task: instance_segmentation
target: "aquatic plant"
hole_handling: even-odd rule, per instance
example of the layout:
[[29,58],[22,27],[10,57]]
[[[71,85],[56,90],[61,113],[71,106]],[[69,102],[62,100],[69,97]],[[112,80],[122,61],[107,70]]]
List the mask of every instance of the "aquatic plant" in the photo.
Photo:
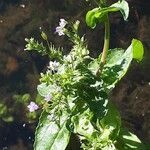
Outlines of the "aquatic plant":
[[[110,33],[110,29],[109,14],[120,11],[123,16],[124,20],[127,20],[129,13],[128,3],[124,0],[120,0],[112,5],[108,6],[106,0],[97,0],[98,7],[87,12],[86,18],[86,22],[89,27],[93,29],[100,23],[104,24],[105,28],[104,45],[102,53],[96,58],[92,58],[89,54],[90,53],[87,47],[84,36],[80,37],[78,34],[78,30],[80,22],[78,21],[70,25],[68,20],[60,19],[59,27],[56,27],[56,32],[59,36],[66,35],[72,41],[73,46],[69,54],[65,55],[62,55],[61,49],[55,49],[55,47],[49,43],[47,36],[43,31],[41,36],[47,43],[47,47],[37,41],[33,38],[25,40],[29,43],[26,46],[26,50],[35,50],[44,55],[48,55],[50,59],[50,62],[46,72],[41,74],[40,83],[37,87],[38,93],[44,98],[40,105],[44,111],[41,114],[35,135],[34,150],[65,150],[70,140],[71,133],[75,134],[80,138],[81,149],[88,150],[127,150],[134,149],[141,150],[147,149],[138,138],[137,136],[127,130],[121,123],[121,118],[119,113],[116,108],[112,103],[110,94],[112,90],[123,77],[126,73],[133,59],[137,60],[138,62],[142,60],[144,51],[142,43],[138,39],[133,39],[130,46],[125,50],[121,48],[109,49]],[[38,107],[34,102],[34,109],[35,111]]]

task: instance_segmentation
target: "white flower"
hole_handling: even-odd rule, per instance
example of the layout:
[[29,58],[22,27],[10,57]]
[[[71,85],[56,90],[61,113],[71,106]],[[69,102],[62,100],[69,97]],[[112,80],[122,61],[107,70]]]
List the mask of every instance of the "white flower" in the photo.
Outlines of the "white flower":
[[58,33],[59,36],[66,35],[64,33],[64,29],[67,23],[68,22],[64,19],[60,19],[59,25],[60,26],[56,27],[56,29],[55,33]]
[[57,71],[59,66],[59,62],[53,61],[55,62],[51,61],[50,60],[48,68],[52,70],[53,71]]
[[31,101],[29,105],[27,106],[30,112],[33,112],[39,108],[39,107],[35,102]]
[[59,36],[65,35],[63,29],[64,28],[59,27],[56,27],[56,31],[54,32],[58,33]]
[[67,22],[65,19],[60,19],[59,26],[60,24],[60,27],[64,28],[66,26]]

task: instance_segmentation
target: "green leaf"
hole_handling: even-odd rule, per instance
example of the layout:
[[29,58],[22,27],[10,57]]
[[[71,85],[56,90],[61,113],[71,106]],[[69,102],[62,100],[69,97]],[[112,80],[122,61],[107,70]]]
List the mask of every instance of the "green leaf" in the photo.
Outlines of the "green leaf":
[[144,51],[143,48],[142,43],[139,41],[134,39],[131,44],[125,52],[121,49],[114,49],[109,51],[108,54],[107,60],[102,73],[101,75],[105,83],[105,85],[107,88],[108,89],[112,89],[116,84],[126,73],[131,63],[132,59],[141,60],[143,56]]
[[133,54],[133,58],[138,59],[136,60],[141,61],[143,58],[144,50],[142,42],[138,40],[134,39],[132,41]]
[[[136,59],[137,61],[141,61],[143,57],[144,51],[142,43],[139,40],[133,39],[131,44],[127,49],[125,52],[123,49],[117,48],[109,50],[107,56],[106,60],[106,64],[105,64],[101,74],[100,76],[104,82],[104,86],[108,89],[109,92],[112,88],[114,88],[118,81],[122,79],[122,78],[126,73],[131,63],[132,59]],[[88,66],[89,70],[95,75],[100,66],[100,58],[98,58],[98,59],[91,62]],[[100,56],[101,58],[101,55]]]
[[117,140],[116,147],[120,150],[146,150],[146,147],[144,145],[137,136],[130,132],[126,129],[122,128],[120,132],[120,134]]
[[58,123],[57,125],[56,121],[52,120],[51,119],[52,116],[45,112],[44,111],[41,115],[38,126],[36,130],[35,138],[34,149],[37,150],[65,150],[65,149],[68,144],[70,137],[70,132],[67,130],[66,125],[68,115],[66,114],[62,114],[64,115],[60,116],[60,123],[58,127]]
[[45,97],[51,92],[50,84],[48,87],[46,84],[47,83],[41,83],[41,84],[37,86],[38,93],[42,96]]
[[31,94],[27,94],[27,93],[23,95],[22,98],[23,103],[24,102],[28,102],[31,96],[29,95]]
[[107,112],[106,116],[105,116],[100,120],[100,124],[103,129],[105,129],[109,130],[110,135],[109,133],[108,137],[109,135],[109,139],[113,140],[119,135],[121,123],[121,118],[119,113],[115,107],[112,103],[113,102],[109,101],[108,106],[108,112]]
[[13,116],[4,116],[2,119],[6,122],[8,123],[9,122],[13,122],[14,120]]
[[86,15],[86,22],[88,26],[94,29],[96,26],[98,22],[103,21],[103,20],[105,16],[105,14],[100,11],[100,8],[94,8],[93,10],[89,11],[88,12]]
[[74,77],[73,81],[74,85],[74,89],[75,87],[77,89],[77,93],[80,98],[81,99],[87,103],[91,111],[94,112],[94,117],[101,117],[101,118],[106,114],[107,108],[108,96],[106,92],[105,93],[105,88],[103,86],[103,81],[99,78],[92,74],[91,70],[90,70],[85,66],[87,65],[80,64],[77,66],[78,72],[77,74],[76,72],[76,77]]
[[124,20],[128,20],[127,19],[129,15],[129,8],[128,3],[124,0],[120,1],[119,1],[116,3],[111,5],[110,7],[118,9],[116,8],[118,8],[121,13],[123,16]]
[[42,31],[41,36],[43,39],[47,41],[48,39],[48,38],[45,32]]
[[117,1],[119,2],[115,3],[108,7],[102,8],[98,7],[100,8],[95,8],[89,11],[88,12],[86,15],[86,22],[88,26],[94,29],[96,27],[97,23],[102,22],[106,21],[105,20],[106,15],[111,12],[115,12],[120,11],[123,16],[124,20],[127,20],[129,13],[129,8],[128,3],[124,0],[120,1]]
[[93,113],[88,109],[86,110],[82,113],[79,112],[77,115],[73,116],[72,116],[71,120],[73,124],[74,128],[74,133],[76,133],[83,136],[87,138],[90,138],[92,136],[93,132],[97,132],[96,131],[91,123],[91,120],[93,116]]
[[0,118],[1,116],[1,115],[6,114],[8,110],[7,106],[1,103],[0,104]]
[[97,120],[96,124],[92,121],[93,113],[89,110],[91,109],[86,109],[83,113],[79,113],[71,118],[71,120],[73,123],[74,128],[73,132],[79,134],[79,137],[82,142],[82,148],[86,150],[87,148],[90,149],[103,149],[108,150],[109,148],[111,149],[113,145],[113,143],[116,139],[116,138],[119,134],[121,123],[120,115],[119,114],[115,107],[110,103],[108,105],[108,112],[101,120],[101,117],[97,118]]

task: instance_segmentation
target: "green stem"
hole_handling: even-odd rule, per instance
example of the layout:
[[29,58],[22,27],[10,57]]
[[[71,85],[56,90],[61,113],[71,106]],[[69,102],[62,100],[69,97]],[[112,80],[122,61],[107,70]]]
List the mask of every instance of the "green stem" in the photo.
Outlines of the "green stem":
[[105,66],[106,60],[106,59],[109,47],[110,39],[110,27],[109,18],[107,14],[105,21],[105,30],[104,43],[103,50],[102,54],[99,68],[96,73],[96,74],[98,77],[101,73],[103,69],[104,64]]
[[105,64],[106,60],[107,53],[109,48],[110,38],[110,27],[109,18],[107,14],[105,22],[105,31],[104,44],[102,55],[101,60],[101,65],[103,66]]

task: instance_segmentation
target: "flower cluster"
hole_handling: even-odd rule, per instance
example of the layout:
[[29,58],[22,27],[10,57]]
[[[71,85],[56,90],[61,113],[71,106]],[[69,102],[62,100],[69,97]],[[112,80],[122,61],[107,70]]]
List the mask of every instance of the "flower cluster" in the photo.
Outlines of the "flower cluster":
[[59,25],[60,26],[56,27],[56,29],[55,33],[58,33],[59,36],[65,35],[64,30],[67,23],[68,22],[64,19],[60,19]]

